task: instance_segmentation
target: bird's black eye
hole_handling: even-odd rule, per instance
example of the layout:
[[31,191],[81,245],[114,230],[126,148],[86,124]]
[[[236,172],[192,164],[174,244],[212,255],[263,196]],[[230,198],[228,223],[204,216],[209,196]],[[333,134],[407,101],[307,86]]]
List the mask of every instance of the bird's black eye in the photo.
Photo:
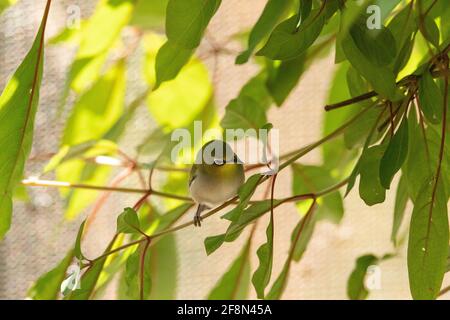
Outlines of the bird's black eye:
[[226,163],[222,160],[224,159],[214,159],[214,164],[218,166],[221,166],[225,164]]

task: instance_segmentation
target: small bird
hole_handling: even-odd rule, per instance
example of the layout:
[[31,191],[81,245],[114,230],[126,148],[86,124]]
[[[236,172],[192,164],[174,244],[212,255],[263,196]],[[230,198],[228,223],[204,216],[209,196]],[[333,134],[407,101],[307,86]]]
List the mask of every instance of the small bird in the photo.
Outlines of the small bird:
[[236,195],[239,188],[244,182],[245,177],[243,164],[227,143],[221,140],[212,140],[204,145],[197,154],[196,160],[191,169],[189,181],[189,188],[191,196],[198,205],[194,220],[194,226],[201,226],[201,215],[202,211],[222,203]]

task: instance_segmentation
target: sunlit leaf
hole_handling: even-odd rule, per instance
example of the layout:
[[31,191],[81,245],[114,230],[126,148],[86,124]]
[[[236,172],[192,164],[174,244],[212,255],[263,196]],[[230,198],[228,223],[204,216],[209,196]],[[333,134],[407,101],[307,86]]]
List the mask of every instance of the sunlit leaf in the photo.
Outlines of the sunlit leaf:
[[[77,102],[67,122],[62,141],[62,145],[72,146],[93,140],[101,139],[113,126],[120,117],[123,111],[125,91],[125,67],[122,61],[114,66],[102,77],[84,94],[80,98]],[[61,164],[56,170],[57,178],[60,180],[72,182],[80,182],[101,185],[105,183],[109,175],[110,168],[105,166],[98,166],[76,159]],[[66,217],[70,219],[75,217],[95,199],[97,193],[90,190],[73,190],[70,195],[69,201],[67,206]]]
[[17,0],[0,0],[0,14],[7,8],[12,5],[16,3]]
[[146,29],[163,28],[165,21],[166,8],[169,0],[142,0],[136,2],[135,9],[131,17],[129,24],[135,26]]
[[162,82],[175,78],[184,65],[188,60],[194,49],[199,45],[204,32],[210,20],[220,6],[221,0],[169,0],[166,16],[166,33],[168,41],[160,50],[156,58],[156,80],[155,89],[159,87]]
[[[194,58],[186,65],[185,65],[176,78],[170,81],[163,83],[156,91],[152,91],[149,95],[147,101],[151,114],[158,124],[172,129],[189,125],[206,107],[210,100],[212,93],[212,89],[207,69],[204,64]],[[162,38],[153,34],[151,34],[145,38],[146,57],[145,58],[145,75],[147,82],[151,85],[155,84],[156,78],[155,69],[156,57],[158,50],[163,42]]]
[[431,43],[437,48],[439,48],[439,44],[440,34],[439,29],[436,23],[432,18],[427,15],[423,16],[423,24],[419,22],[419,29],[424,37],[426,39]]
[[44,49],[43,44],[44,30],[48,12],[47,10],[31,48],[5,87],[0,97],[0,147],[2,151],[0,155],[0,238],[2,239],[10,227],[12,215],[12,197],[14,189],[22,177],[26,159],[30,152],[33,138],[34,122],[39,100],[39,94],[43,68],[43,63]]
[[129,21],[134,8],[135,0],[100,0],[93,14],[86,23],[83,28],[81,35],[80,44],[74,61],[69,72],[66,91],[64,92],[63,103],[70,87],[77,92],[80,93],[94,83],[100,75],[101,69],[105,61],[108,52],[118,39],[122,29]]

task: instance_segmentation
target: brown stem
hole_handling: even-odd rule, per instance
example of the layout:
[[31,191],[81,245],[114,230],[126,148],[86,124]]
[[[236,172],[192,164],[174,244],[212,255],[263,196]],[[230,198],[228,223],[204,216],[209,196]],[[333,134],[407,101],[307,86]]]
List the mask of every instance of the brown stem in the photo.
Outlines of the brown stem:
[[145,263],[145,259],[148,248],[151,242],[151,240],[147,238],[145,244],[141,253],[140,260],[140,300],[144,300],[144,289]]
[[[81,189],[85,189],[105,191],[111,191],[128,193],[132,193],[147,194],[150,190],[131,188],[115,187],[101,186],[85,184],[81,184],[73,183],[62,181],[42,180],[36,179],[26,179],[22,180],[22,184],[26,186],[32,186],[55,187],[68,188]],[[170,198],[187,202],[194,202],[191,198],[183,196],[152,190],[151,194],[160,197]]]
[[[164,235],[175,232],[193,225],[195,221],[191,221],[175,227],[167,229],[151,235],[147,236],[124,245],[116,248],[92,260],[92,263],[109,255],[117,252],[127,248],[141,243],[147,240],[154,240]],[[299,201],[309,199],[314,199],[336,191],[340,188],[348,183],[348,178],[335,185],[314,194],[310,193],[292,196],[277,200],[277,204],[272,207],[275,208],[287,202]],[[233,203],[239,198],[237,196],[219,206],[209,211],[201,216],[202,219],[205,219],[211,216]]]

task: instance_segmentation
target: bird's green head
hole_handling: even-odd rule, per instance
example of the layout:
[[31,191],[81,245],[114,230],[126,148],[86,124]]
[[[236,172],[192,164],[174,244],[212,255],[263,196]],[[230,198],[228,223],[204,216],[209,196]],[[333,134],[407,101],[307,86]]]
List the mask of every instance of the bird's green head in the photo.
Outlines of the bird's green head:
[[213,176],[224,178],[234,175],[237,171],[242,169],[242,162],[227,143],[221,140],[212,140],[207,143],[201,148],[197,154],[195,165],[197,169]]

